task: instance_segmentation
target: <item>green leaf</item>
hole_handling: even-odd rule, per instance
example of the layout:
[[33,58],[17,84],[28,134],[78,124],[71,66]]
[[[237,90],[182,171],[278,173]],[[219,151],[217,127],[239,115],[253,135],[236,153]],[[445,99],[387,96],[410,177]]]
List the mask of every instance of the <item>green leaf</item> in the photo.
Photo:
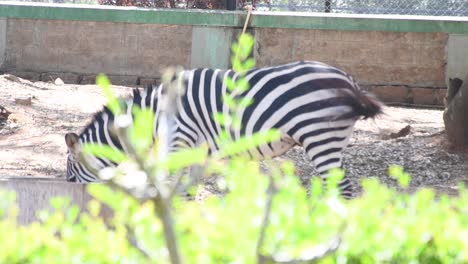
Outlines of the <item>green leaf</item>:
[[218,145],[226,144],[226,143],[231,141],[231,136],[229,132],[225,130],[222,130],[219,134],[215,141],[216,141]]
[[98,217],[101,209],[100,203],[98,201],[94,200],[90,200],[88,203],[88,209],[90,213],[93,217]]
[[228,142],[222,145],[221,151],[225,156],[229,156],[238,154],[242,154],[251,149],[280,139],[280,135],[279,131],[275,130],[267,130],[269,131],[264,131],[256,133],[249,137],[244,137],[234,142]]
[[111,85],[110,81],[107,77],[107,76],[103,74],[99,74],[96,78],[96,83],[102,90],[107,101],[107,107],[111,110],[114,115],[120,115],[122,112],[119,101],[112,91],[111,89]]
[[150,109],[145,109],[141,110],[138,106],[134,106],[132,110],[134,114],[134,123],[130,130],[130,139],[132,143],[138,152],[146,151],[153,143],[153,132],[155,119],[153,111]]
[[214,113],[213,116],[214,120],[218,123],[222,125],[225,125],[226,123],[226,119],[224,115],[222,114],[224,113],[216,112],[218,113]]
[[236,101],[235,103],[234,97],[233,99],[230,95],[226,94],[222,97],[224,103],[228,105],[229,108],[234,108],[236,105]]
[[50,201],[51,206],[55,209],[57,210],[60,209],[69,204],[69,200],[68,198],[58,197],[53,197]]
[[235,84],[236,89],[235,90],[240,93],[242,93],[246,91],[250,88],[250,83],[244,78],[240,78]]
[[339,168],[336,168],[329,170],[328,173],[326,180],[327,186],[327,191],[338,191],[338,185],[340,181],[344,178],[345,174],[344,170],[343,170]]
[[226,85],[228,89],[228,91],[232,91],[236,88],[236,84],[235,81],[231,78],[230,77],[226,77],[224,80],[226,83]]
[[254,58],[249,58],[245,60],[243,64],[243,68],[247,70],[249,70],[255,67],[256,63]]
[[89,184],[85,187],[87,188],[87,192],[97,200],[105,204],[115,210],[116,210],[121,206],[118,195],[115,194],[117,193],[109,188],[111,187],[101,184]]
[[241,108],[246,108],[254,103],[254,99],[253,98],[249,98],[243,97],[245,98],[240,99],[238,103],[238,106]]
[[244,70],[245,69],[241,66],[243,66],[241,60],[240,62],[237,58],[233,58],[231,62],[232,64],[232,68],[235,72],[240,73],[242,73]]
[[208,154],[207,147],[200,147],[198,148],[181,150],[173,153],[170,153],[168,159],[160,165],[166,168],[170,171],[175,171],[194,165],[198,164],[202,164],[206,161]]
[[84,153],[97,157],[102,157],[110,161],[112,161],[116,163],[120,163],[128,159],[125,153],[119,149],[115,149],[109,146],[110,145],[91,144],[87,143],[88,144],[84,144],[83,149]]
[[232,129],[238,130],[241,129],[242,126],[241,119],[236,116],[232,119],[232,121],[231,125]]
[[411,179],[409,175],[404,170],[402,166],[397,165],[393,165],[389,167],[388,172],[390,176],[391,177],[396,179],[401,187],[403,188],[407,188],[409,186]]
[[238,53],[240,48],[238,43],[236,42],[234,43],[232,43],[231,47],[231,51],[233,55],[233,57]]
[[248,34],[241,34],[239,38],[239,53],[236,55],[238,55],[240,60],[244,60],[251,54],[254,44],[254,39],[252,35]]
[[80,211],[78,206],[74,205],[69,208],[67,214],[67,219],[68,223],[72,223],[76,220],[79,215]]
[[314,199],[318,199],[319,196],[322,195],[323,191],[323,180],[318,177],[313,177],[311,180],[311,186],[310,191],[311,199],[316,200]]

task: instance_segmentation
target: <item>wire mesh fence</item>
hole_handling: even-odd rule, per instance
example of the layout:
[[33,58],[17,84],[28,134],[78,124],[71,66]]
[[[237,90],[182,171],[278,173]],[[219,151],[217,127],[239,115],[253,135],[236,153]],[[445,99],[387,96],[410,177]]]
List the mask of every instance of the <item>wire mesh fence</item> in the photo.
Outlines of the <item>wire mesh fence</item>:
[[132,6],[152,8],[166,8],[189,9],[226,9],[227,5],[227,0],[0,0],[0,4],[4,1],[28,2],[37,3],[43,3],[66,4],[99,4],[103,5],[124,6]]
[[323,12],[341,13],[362,14],[390,14],[413,15],[451,16],[468,16],[468,0],[268,0],[257,4],[257,9],[275,11],[288,11]]
[[[389,14],[412,15],[453,16],[468,16],[468,0],[237,0],[237,5],[239,9],[244,5],[249,4],[253,4],[257,10],[272,11],[291,11],[314,12],[346,13],[355,14]],[[156,7],[159,8],[178,8],[191,9],[195,8],[206,9],[226,9],[227,0],[15,0],[19,1],[57,3],[98,4],[125,6]]]

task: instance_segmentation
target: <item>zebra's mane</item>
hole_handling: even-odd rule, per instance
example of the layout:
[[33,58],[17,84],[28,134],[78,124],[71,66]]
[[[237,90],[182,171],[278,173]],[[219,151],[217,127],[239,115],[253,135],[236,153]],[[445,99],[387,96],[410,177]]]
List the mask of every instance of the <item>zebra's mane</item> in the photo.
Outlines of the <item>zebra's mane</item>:
[[[138,88],[132,88],[132,95],[122,96],[117,99],[122,108],[126,111],[128,106],[131,101],[133,106],[135,104],[140,105],[143,97],[146,95],[145,100],[145,105],[150,105],[151,101],[157,99],[150,96],[156,88],[157,90],[157,85],[156,87],[152,85],[147,85],[144,89]],[[80,132],[79,135],[80,138],[89,130],[94,128],[94,123],[96,122],[101,123],[105,122],[103,118],[107,114],[109,122],[114,120],[114,115],[106,103],[102,109],[94,113],[91,119]]]

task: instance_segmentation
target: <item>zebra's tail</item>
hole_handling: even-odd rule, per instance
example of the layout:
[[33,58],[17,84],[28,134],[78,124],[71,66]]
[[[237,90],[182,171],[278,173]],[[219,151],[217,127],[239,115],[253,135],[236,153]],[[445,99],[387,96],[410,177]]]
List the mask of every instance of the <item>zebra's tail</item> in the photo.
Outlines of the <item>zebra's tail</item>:
[[352,106],[356,114],[356,115],[364,117],[364,119],[377,117],[376,116],[383,113],[383,103],[377,99],[374,95],[366,91],[360,89],[356,83],[355,85],[355,89],[352,89],[354,94],[355,98],[354,102]]

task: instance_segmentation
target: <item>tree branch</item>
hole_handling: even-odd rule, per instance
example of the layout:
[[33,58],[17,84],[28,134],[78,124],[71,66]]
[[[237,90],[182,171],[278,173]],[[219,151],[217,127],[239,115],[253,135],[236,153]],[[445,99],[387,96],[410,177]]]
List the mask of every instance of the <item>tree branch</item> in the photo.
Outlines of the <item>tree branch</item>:
[[266,230],[271,212],[273,198],[277,190],[275,186],[274,177],[270,174],[268,174],[269,178],[269,184],[267,190],[267,201],[265,207],[259,238],[257,242],[256,248],[257,256],[257,262],[260,264],[266,263],[264,257],[261,253],[261,248],[264,242]]
[[135,237],[133,230],[132,230],[127,226],[125,226],[127,233],[127,239],[131,245],[135,248],[142,254],[147,258],[150,259],[154,260],[154,258],[151,254],[150,251],[146,250],[138,241]]

